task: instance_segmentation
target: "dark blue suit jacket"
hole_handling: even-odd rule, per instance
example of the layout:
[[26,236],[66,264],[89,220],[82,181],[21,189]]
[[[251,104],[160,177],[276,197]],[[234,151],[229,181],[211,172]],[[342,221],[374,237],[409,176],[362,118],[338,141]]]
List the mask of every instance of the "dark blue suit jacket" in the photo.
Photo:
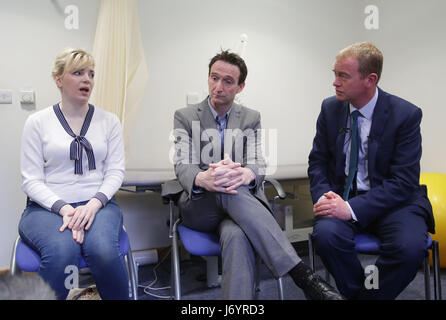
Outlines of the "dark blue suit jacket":
[[[379,88],[378,99],[374,110],[368,143],[368,172],[370,183],[370,191],[350,199],[349,203],[358,219],[359,225],[364,228],[381,216],[394,210],[409,205],[416,205],[425,216],[429,231],[434,234],[434,220],[431,205],[419,183],[421,150],[421,143],[420,124],[422,116],[421,109],[407,101],[385,92]],[[326,192],[333,191],[342,196],[345,182],[345,156],[343,152],[349,108],[349,103],[338,101],[335,96],[323,100],[321,111],[317,121],[316,135],[313,142],[313,147],[310,153],[308,174],[310,178],[310,187],[314,204]]]

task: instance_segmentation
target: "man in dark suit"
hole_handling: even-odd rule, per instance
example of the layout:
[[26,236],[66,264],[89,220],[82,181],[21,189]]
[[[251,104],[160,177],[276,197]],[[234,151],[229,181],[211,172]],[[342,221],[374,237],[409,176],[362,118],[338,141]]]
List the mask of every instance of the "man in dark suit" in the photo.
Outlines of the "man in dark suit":
[[[336,96],[324,100],[317,122],[316,133],[310,155],[308,172],[316,219],[313,234],[315,247],[327,268],[334,277],[341,294],[350,299],[395,299],[414,277],[423,260],[426,248],[427,232],[434,232],[434,223],[431,205],[419,182],[421,150],[420,126],[422,111],[416,106],[377,87],[381,74],[383,62],[382,53],[371,43],[358,43],[345,48],[337,55],[334,66]],[[370,232],[381,240],[381,253],[375,265],[377,284],[364,286],[366,276],[354,250],[354,236],[359,232]]]
[[219,233],[222,250],[222,299],[250,299],[254,297],[255,254],[256,252],[277,278],[288,273],[310,299],[341,299],[340,295],[320,278],[313,274],[297,255],[289,241],[274,219],[264,194],[263,183],[266,165],[261,152],[260,125],[260,113],[234,103],[235,96],[244,89],[247,69],[243,60],[236,54],[224,51],[210,60],[208,77],[209,96],[199,104],[176,110],[174,117],[175,154],[174,160],[176,177],[184,190],[178,202],[184,225],[199,231]]

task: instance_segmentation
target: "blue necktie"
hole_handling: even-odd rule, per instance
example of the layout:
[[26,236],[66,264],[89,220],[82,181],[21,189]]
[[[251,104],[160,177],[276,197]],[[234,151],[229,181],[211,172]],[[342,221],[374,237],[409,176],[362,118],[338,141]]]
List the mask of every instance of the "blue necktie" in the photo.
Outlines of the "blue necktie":
[[354,110],[351,115],[352,118],[351,135],[350,162],[349,163],[349,171],[343,196],[343,200],[348,200],[349,196],[350,189],[355,178],[357,173],[358,167],[359,140],[358,129],[358,120],[359,110]]
[[217,129],[219,133],[220,137],[221,147],[221,159],[225,158],[224,157],[224,130],[226,129],[227,121],[227,113],[224,118],[219,119],[219,118],[217,115],[215,119],[217,125]]

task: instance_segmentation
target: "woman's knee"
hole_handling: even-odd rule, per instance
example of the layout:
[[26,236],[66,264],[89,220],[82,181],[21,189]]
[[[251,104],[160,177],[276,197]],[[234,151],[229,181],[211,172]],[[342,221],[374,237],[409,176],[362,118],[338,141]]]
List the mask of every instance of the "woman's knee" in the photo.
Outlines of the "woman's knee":
[[123,215],[121,209],[117,203],[113,200],[112,200],[107,203],[105,207],[102,208],[97,212],[94,220],[93,223],[98,222],[95,224],[102,224],[100,225],[106,224],[110,225],[112,227],[117,226],[122,227],[123,219]]
[[92,224],[90,228],[85,231],[84,243],[89,242],[106,243],[110,241],[119,241],[119,237],[121,233],[123,226],[123,216],[120,208],[114,201],[110,201],[108,204],[97,212]]
[[111,243],[106,245],[94,246],[90,246],[87,253],[85,252],[84,256],[88,264],[90,262],[97,264],[106,264],[121,258],[121,252],[119,246],[116,246]]
[[[79,244],[71,237],[66,236],[62,236],[57,241],[53,241],[49,243],[40,249],[42,264],[46,264],[53,267],[57,267],[64,268],[69,265],[78,265],[81,258],[81,248]],[[72,232],[69,230],[65,230],[67,234]]]

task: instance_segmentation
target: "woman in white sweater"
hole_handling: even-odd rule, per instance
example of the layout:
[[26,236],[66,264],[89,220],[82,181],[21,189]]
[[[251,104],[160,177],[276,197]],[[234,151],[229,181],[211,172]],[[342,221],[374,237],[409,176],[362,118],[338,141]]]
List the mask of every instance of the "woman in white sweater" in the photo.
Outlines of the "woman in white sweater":
[[24,241],[39,252],[41,256],[41,264],[39,273],[54,289],[59,299],[65,299],[70,289],[66,271],[68,266],[77,266],[82,254],[88,264],[102,299],[128,299],[128,278],[124,260],[119,249],[119,240],[122,229],[122,212],[113,197],[121,185],[125,172],[125,162],[122,129],[118,118],[113,114],[95,107],[88,103],[94,84],[94,61],[92,56],[83,50],[70,49],[57,56],[53,71],[53,78],[61,93],[61,101],[53,106],[49,107],[30,115],[24,126],[21,155],[22,190],[27,194],[29,201],[19,223],[19,234]]

